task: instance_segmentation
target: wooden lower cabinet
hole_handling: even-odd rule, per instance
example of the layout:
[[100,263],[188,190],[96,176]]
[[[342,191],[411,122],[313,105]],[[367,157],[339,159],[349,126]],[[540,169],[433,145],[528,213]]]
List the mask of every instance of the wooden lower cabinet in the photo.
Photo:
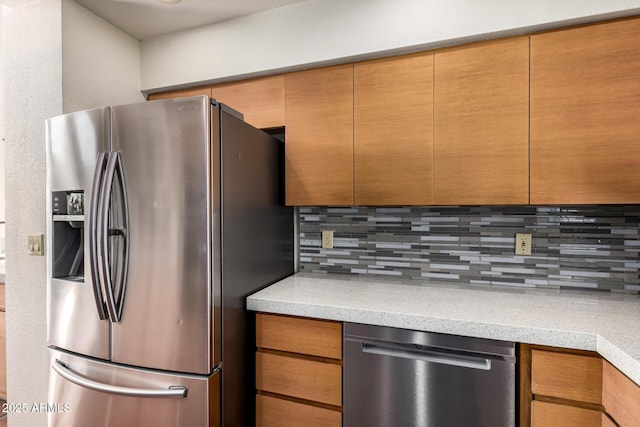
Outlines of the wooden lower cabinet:
[[530,364],[530,370],[521,367],[521,372],[530,377],[521,378],[521,394],[529,399],[521,400],[521,411],[520,427],[549,427],[576,426],[585,427],[598,426],[611,427],[615,426],[626,427],[640,426],[640,387],[596,353],[549,347],[520,345],[520,363]]
[[340,407],[342,403],[342,365],[315,360],[309,360],[292,354],[288,355],[274,354],[258,351],[256,355],[256,388],[260,390]]
[[580,355],[538,350],[532,350],[532,392],[536,395],[552,396],[552,397],[595,404],[602,404],[602,359],[598,356]]
[[537,401],[532,401],[532,425],[538,427],[551,427],[570,426],[591,427],[614,426],[616,425],[601,411],[560,404]]
[[321,357],[338,360],[342,359],[342,324],[338,322],[325,321],[314,319],[286,316],[270,315],[261,313],[256,316],[256,343],[258,348],[276,350]]
[[256,424],[257,427],[277,426],[282,427],[297,427],[301,426],[310,427],[337,427],[342,425],[342,415],[340,411],[325,408],[302,403],[281,398],[258,394],[256,397],[256,409],[257,413]]
[[603,404],[607,411],[616,422],[622,427],[629,426],[640,426],[640,387],[633,382],[605,360],[603,363]]
[[256,425],[265,427],[310,426],[328,427],[342,425],[342,324],[338,322],[287,316],[258,313],[256,317]]

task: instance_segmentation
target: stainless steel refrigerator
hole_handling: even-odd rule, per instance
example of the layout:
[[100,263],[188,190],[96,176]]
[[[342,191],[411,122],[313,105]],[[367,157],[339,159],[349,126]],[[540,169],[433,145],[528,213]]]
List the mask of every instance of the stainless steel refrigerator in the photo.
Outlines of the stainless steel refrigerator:
[[206,97],[192,97],[94,109],[59,116],[46,120],[47,150],[47,333],[50,367],[49,390],[49,426],[237,426],[253,424],[254,405],[253,320],[245,308],[245,296],[293,272],[293,211],[283,205],[282,143],[245,123],[235,111]]

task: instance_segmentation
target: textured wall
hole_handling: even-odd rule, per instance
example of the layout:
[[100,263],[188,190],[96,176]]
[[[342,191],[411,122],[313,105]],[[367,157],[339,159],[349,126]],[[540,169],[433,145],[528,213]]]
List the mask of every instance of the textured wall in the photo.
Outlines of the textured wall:
[[[378,208],[357,207],[345,208],[308,207],[300,208],[300,271],[310,272],[354,274],[378,277],[392,277],[455,283],[460,282],[482,285],[506,285],[554,288],[576,288],[606,291],[640,292],[640,205],[626,206],[518,207],[467,207],[433,208],[420,207]],[[532,233],[532,256],[514,256],[515,233]],[[334,230],[334,249],[320,249],[320,230]]]
[[[26,255],[26,235],[43,234],[45,230],[45,119],[63,113],[63,108],[82,109],[98,105],[119,103],[142,99],[138,85],[137,42],[69,0],[33,0],[20,7],[3,9],[5,117],[6,141],[6,175],[7,269],[6,273],[8,398],[10,402],[33,404],[47,401],[48,369],[46,355],[46,258]],[[9,425],[24,427],[46,425],[46,413],[9,414]],[[110,62],[121,69],[113,78],[101,78],[110,69],[92,72],[92,67],[105,67]],[[63,23],[70,26],[63,38]]]
[[[38,403],[47,401],[46,314],[46,276],[45,257],[27,256],[26,235],[45,233],[45,201],[44,196],[45,172],[44,119],[62,113],[62,74],[61,7],[60,0],[40,0],[23,7],[3,10],[5,86],[7,251],[6,292],[8,401],[15,403]],[[46,413],[9,413],[9,425],[24,427],[46,425]]]

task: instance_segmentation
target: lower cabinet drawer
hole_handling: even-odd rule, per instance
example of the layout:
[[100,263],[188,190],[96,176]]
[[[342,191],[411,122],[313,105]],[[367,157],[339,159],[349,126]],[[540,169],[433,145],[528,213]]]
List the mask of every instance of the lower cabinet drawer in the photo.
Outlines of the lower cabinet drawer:
[[615,426],[606,415],[599,411],[552,403],[536,401],[532,401],[532,427],[550,427],[569,426],[592,427],[613,427]]
[[268,396],[258,394],[256,397],[256,427],[297,427],[301,426],[310,427],[340,427],[342,424],[342,414],[338,411],[304,404]]
[[256,317],[256,347],[334,359],[340,360],[342,356],[342,326],[340,322],[258,313]]
[[337,363],[325,362],[258,351],[256,355],[256,389],[264,391],[337,406],[342,406],[342,366]]

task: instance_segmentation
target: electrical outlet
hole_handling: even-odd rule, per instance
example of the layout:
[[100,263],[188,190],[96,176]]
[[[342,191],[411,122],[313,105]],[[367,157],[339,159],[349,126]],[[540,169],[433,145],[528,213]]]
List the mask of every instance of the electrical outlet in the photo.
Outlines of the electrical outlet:
[[322,233],[322,240],[321,247],[325,249],[329,249],[333,248],[333,231],[331,230],[323,230]]
[[35,255],[40,256],[44,255],[44,235],[28,235],[28,255]]
[[531,234],[517,233],[515,240],[515,255],[531,255],[531,244],[532,238]]

